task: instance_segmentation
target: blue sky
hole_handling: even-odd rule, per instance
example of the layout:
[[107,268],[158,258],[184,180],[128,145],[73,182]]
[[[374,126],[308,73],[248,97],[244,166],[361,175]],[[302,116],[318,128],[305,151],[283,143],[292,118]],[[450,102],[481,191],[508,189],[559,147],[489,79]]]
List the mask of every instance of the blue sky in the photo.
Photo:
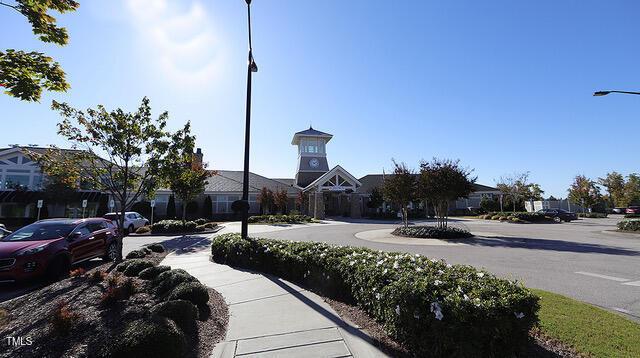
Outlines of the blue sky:
[[[421,158],[459,158],[463,164],[474,169],[480,183],[491,185],[503,174],[528,171],[549,195],[564,196],[573,176],[580,173],[595,178],[615,169],[624,174],[640,171],[638,149],[640,96],[591,97],[592,91],[600,89],[640,90],[638,1],[474,1],[332,1],[253,0],[254,52],[260,70],[254,77],[251,171],[270,177],[293,177],[298,153],[290,144],[293,133],[309,126],[335,135],[327,147],[330,166],[339,164],[358,177],[391,168],[391,157],[417,167]],[[70,31],[71,43],[64,48],[37,42],[25,20],[11,11],[0,9],[0,47],[45,51],[61,63],[73,88],[66,94],[46,94],[39,104],[21,102],[8,96],[0,96],[1,144],[64,144],[54,132],[59,116],[48,108],[53,98],[83,108],[101,104],[134,110],[144,95],[150,98],[155,112],[170,111],[170,127],[177,128],[190,119],[211,168],[242,169],[246,59],[246,11],[242,0],[181,1],[159,0],[84,0],[78,12],[58,18]]]

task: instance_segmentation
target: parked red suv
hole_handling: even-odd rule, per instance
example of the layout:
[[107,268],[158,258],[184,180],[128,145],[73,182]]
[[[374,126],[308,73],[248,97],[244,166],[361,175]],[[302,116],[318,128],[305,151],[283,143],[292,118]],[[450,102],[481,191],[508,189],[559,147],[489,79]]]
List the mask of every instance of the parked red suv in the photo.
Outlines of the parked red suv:
[[51,278],[56,278],[68,273],[70,266],[88,260],[98,257],[108,260],[115,259],[117,252],[116,242],[117,234],[117,227],[109,220],[98,217],[88,219],[54,219],[42,220],[24,227],[0,239],[0,282],[12,282],[38,276],[46,275]]

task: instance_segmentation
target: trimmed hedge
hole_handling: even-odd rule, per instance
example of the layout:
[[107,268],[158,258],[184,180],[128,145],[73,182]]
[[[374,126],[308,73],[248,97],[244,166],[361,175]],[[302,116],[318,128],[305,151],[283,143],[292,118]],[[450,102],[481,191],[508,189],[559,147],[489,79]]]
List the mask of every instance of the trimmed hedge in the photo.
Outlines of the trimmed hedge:
[[606,218],[609,216],[605,213],[589,212],[585,213],[578,213],[577,215],[578,217],[591,218]]
[[151,280],[158,276],[158,275],[163,272],[168,271],[172,268],[170,266],[160,265],[159,266],[155,266],[147,268],[139,272],[138,277],[141,279],[147,280]]
[[162,302],[151,308],[150,312],[153,314],[168,318],[172,320],[184,331],[192,331],[195,327],[198,316],[198,308],[192,303],[185,300],[171,300],[173,301]]
[[186,282],[197,282],[197,279],[189,274],[185,271],[181,269],[171,269],[173,270],[166,271],[159,274],[156,278],[151,281],[151,284],[157,296],[161,296],[169,292],[174,288],[180,284]]
[[506,280],[469,266],[449,265],[442,261],[405,253],[391,253],[362,248],[332,246],[324,243],[308,242],[294,242],[251,238],[244,240],[237,234],[227,234],[216,237],[212,243],[212,257],[217,262],[257,270],[276,275],[319,291],[324,294],[355,303],[384,326],[388,333],[407,346],[415,356],[465,357],[478,356],[510,356],[527,342],[529,331],[537,321],[538,298],[519,283]]
[[640,219],[624,219],[617,223],[618,230],[627,231],[640,231]]
[[123,272],[124,275],[130,277],[138,276],[138,275],[142,270],[153,267],[155,266],[154,262],[142,259],[131,259],[126,267]]
[[172,320],[162,317],[154,317],[150,319],[139,319],[128,324],[123,332],[117,336],[118,338],[108,342],[105,348],[106,352],[105,356],[122,358],[131,357],[152,357],[167,358],[180,357],[184,355],[186,347],[186,341],[183,333],[176,324]]
[[153,234],[172,233],[179,233],[196,232],[198,224],[193,221],[187,221],[183,224],[182,220],[164,220],[154,223],[151,227],[151,231]]
[[135,230],[136,235],[137,234],[146,234],[151,232],[151,227],[149,226],[142,226]]
[[[497,212],[495,213],[489,213],[485,215],[480,216],[481,219],[490,220],[496,220],[516,222],[522,223],[525,222],[550,222],[554,220],[552,218],[541,213],[533,212]],[[517,219],[519,220],[512,220]]]
[[185,282],[178,285],[174,288],[168,296],[166,300],[185,300],[190,302],[196,305],[206,305],[209,300],[209,296],[207,287],[200,283],[196,281],[194,282]]
[[448,239],[468,238],[474,236],[469,231],[454,227],[439,228],[434,226],[411,226],[407,227],[398,227],[391,233],[397,236],[417,238],[425,238]]
[[148,253],[141,249],[142,250],[134,250],[130,252],[126,255],[125,259],[137,259],[144,258],[147,254]]
[[252,216],[248,218],[248,223],[288,223],[292,224],[297,223],[306,223],[313,222],[314,219],[312,217],[304,215],[261,215],[257,216]]
[[630,214],[625,214],[624,217],[627,218],[640,218],[640,214],[634,213],[628,213]]

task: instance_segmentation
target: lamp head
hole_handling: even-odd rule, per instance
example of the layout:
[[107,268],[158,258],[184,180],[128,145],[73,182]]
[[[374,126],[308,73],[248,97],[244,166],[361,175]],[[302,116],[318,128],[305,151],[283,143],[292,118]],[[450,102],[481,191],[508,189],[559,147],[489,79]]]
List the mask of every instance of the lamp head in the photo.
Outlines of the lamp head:
[[246,4],[249,5],[251,4],[251,0],[245,0]]
[[611,93],[611,91],[598,91],[593,93],[593,96],[603,96],[607,95]]

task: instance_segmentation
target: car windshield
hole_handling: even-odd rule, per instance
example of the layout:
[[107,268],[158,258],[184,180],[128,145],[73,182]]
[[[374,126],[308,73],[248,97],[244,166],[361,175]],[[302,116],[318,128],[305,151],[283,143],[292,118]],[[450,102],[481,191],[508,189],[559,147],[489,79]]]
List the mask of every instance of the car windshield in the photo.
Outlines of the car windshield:
[[71,232],[76,225],[71,223],[50,222],[52,223],[45,222],[43,223],[36,223],[26,226],[3,238],[2,241],[32,241],[56,239],[56,238],[65,237]]

